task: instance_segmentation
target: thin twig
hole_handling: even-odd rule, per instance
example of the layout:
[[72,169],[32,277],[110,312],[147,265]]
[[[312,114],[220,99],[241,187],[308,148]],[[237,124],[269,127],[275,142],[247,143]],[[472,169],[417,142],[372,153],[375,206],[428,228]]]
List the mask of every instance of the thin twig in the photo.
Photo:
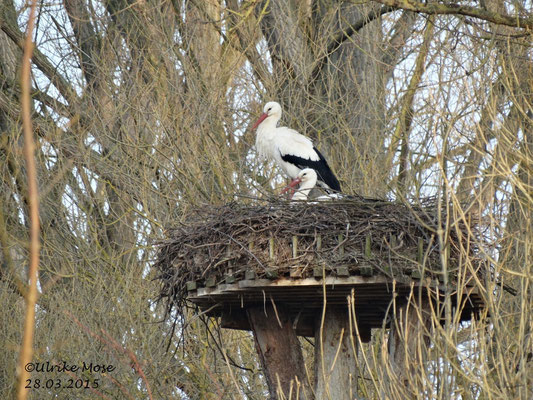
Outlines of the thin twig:
[[36,7],[36,0],[31,0],[31,6],[24,48],[21,72],[21,95],[22,117],[24,136],[24,155],[26,162],[28,182],[28,198],[30,221],[29,272],[28,270],[29,288],[25,297],[26,303],[26,311],[23,335],[19,361],[19,377],[17,395],[18,400],[26,399],[29,391],[25,387],[26,380],[29,379],[30,374],[25,367],[31,360],[33,355],[33,339],[35,327],[35,308],[38,296],[37,289],[39,258],[39,213],[37,175],[34,155],[35,147],[32,128],[30,95],[31,85],[30,79],[31,69],[31,59],[33,51],[32,34],[34,26]]

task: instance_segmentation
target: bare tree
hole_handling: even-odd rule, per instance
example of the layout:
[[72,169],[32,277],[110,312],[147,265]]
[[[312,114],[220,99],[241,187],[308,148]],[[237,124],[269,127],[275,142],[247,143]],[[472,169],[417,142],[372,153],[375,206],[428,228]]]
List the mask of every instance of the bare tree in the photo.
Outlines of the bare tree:
[[[41,209],[41,258],[34,361],[79,364],[85,361],[116,365],[114,373],[82,375],[84,379],[102,379],[95,391],[77,392],[78,398],[111,397],[264,398],[265,386],[249,335],[219,331],[215,320],[205,327],[192,317],[187,327],[165,323],[165,309],[156,303],[158,285],[150,266],[154,256],[154,241],[163,237],[165,228],[183,221],[195,205],[223,203],[276,192],[281,180],[277,170],[256,159],[249,125],[267,100],[278,100],[284,108],[283,123],[315,139],[348,193],[411,199],[434,194],[456,207],[456,220],[476,218],[486,230],[485,254],[493,274],[477,284],[488,306],[490,318],[463,327],[451,320],[443,330],[433,319],[432,346],[419,339],[429,362],[414,366],[416,378],[399,387],[396,373],[378,349],[389,333],[378,334],[372,346],[362,346],[359,391],[370,398],[401,398],[407,393],[423,393],[422,397],[531,398],[532,319],[531,284],[532,133],[533,76],[531,35],[532,15],[526,4],[503,0],[474,3],[399,1],[178,0],[150,2],[123,0],[43,2],[38,7],[32,75],[33,118]],[[26,274],[29,216],[27,183],[22,152],[20,66],[28,9],[18,2],[6,0],[0,4],[0,262],[1,339],[7,354],[0,368],[0,387],[6,396],[14,390],[16,357],[27,285]],[[494,282],[496,278],[515,287],[519,294],[511,301]],[[32,378],[83,378],[56,372],[49,376],[33,373]],[[453,221],[444,221],[443,232],[453,228]]]

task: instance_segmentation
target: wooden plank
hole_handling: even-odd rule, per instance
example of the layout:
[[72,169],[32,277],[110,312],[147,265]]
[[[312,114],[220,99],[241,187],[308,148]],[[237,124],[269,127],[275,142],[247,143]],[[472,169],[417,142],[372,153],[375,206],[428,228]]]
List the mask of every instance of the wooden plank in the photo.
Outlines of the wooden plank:
[[[311,292],[289,292],[277,293],[269,291],[263,292],[239,292],[232,294],[221,294],[207,295],[200,297],[190,297],[189,300],[198,304],[211,304],[220,302],[230,304],[238,304],[263,303],[266,296],[274,298],[277,301],[282,301],[291,304],[300,304],[304,303],[309,304],[322,304],[323,293],[321,291]],[[367,293],[359,293],[357,296],[358,305],[371,307],[374,303],[376,305],[381,303],[388,304],[393,298],[393,292],[385,292],[377,294]],[[336,301],[337,303],[346,304],[346,296],[350,295],[348,291],[337,291],[334,293],[326,292],[326,297],[328,302]],[[406,293],[396,293],[400,297],[406,297]]]
[[247,270],[245,273],[245,279],[248,280],[254,280],[256,278],[256,274],[255,271],[251,270]]
[[270,268],[267,268],[265,272],[265,276],[270,280],[270,279],[274,279],[278,278],[278,268],[274,267]]
[[303,267],[299,266],[293,266],[291,267],[290,268],[290,273],[289,271],[290,278],[302,278],[303,274]]
[[229,284],[225,283],[222,283],[218,285],[214,291],[215,292],[231,291],[240,289],[240,287],[238,284],[238,283]]
[[[274,281],[266,279],[258,279],[251,281],[243,280],[238,282],[241,288],[264,287],[294,287],[311,286],[320,287],[324,284],[322,279],[307,278],[301,279],[280,278]],[[347,285],[370,284],[383,283],[392,285],[390,278],[382,275],[377,275],[370,277],[355,276],[345,277],[341,277],[327,276],[325,279],[326,286],[340,286]]]
[[[315,296],[322,293],[323,287],[322,280],[310,279],[300,280],[299,284],[287,286],[281,281],[258,280],[250,281],[241,281],[237,284],[228,285],[222,284],[217,286],[217,288],[199,288],[196,294],[189,296],[189,300],[195,300],[204,295],[211,297],[229,296],[230,297],[236,293],[240,294],[251,295],[256,294],[262,296],[262,292],[266,292],[281,296],[281,295],[294,296],[294,294]],[[351,285],[339,279],[333,280],[326,279],[326,292],[328,296],[343,295],[350,292],[351,288],[355,288],[357,292],[358,297],[388,295],[392,292],[392,285],[380,282],[372,284],[367,284]],[[396,287],[396,292],[400,293],[407,293],[411,290],[410,286],[397,284]],[[436,281],[432,281],[428,286],[433,289],[437,289]],[[425,289],[427,282],[421,282],[420,286]],[[440,287],[439,289],[442,296],[444,293]],[[331,282],[335,282],[332,286]]]
[[192,301],[199,298],[209,296],[210,293],[215,291],[217,289],[213,288],[199,288],[194,296],[189,295],[188,299]]
[[369,277],[373,275],[373,267],[369,265],[359,267],[361,276],[365,277]]
[[205,286],[211,288],[216,286],[216,277],[214,276],[209,276],[205,283]]
[[339,277],[347,277],[350,275],[349,270],[347,266],[340,266],[339,268],[338,266],[336,270],[338,278]]

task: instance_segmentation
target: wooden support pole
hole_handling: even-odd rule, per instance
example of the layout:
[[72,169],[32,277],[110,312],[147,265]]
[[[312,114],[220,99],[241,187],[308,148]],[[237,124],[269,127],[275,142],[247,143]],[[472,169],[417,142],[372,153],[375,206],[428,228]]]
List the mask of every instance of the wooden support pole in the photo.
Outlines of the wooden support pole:
[[348,307],[327,307],[324,315],[323,324],[320,315],[315,322],[315,374],[316,384],[315,389],[316,399],[352,400],[356,398],[357,378],[357,340],[354,327],[352,331],[352,339],[350,333]]
[[389,358],[391,362],[391,370],[395,376],[391,380],[391,384],[395,384],[399,381],[402,386],[397,388],[405,398],[415,398],[419,393],[418,391],[423,384],[419,381],[421,376],[417,371],[419,368],[423,368],[426,361],[426,354],[430,343],[431,325],[431,307],[425,302],[420,303],[412,301],[408,304],[403,304],[395,307],[395,317],[391,323],[390,333],[388,343]]
[[424,260],[424,242],[423,238],[418,238],[418,251],[417,260],[420,265],[422,265]]
[[368,233],[365,238],[365,246],[364,253],[366,258],[369,259],[372,257],[371,246],[371,237]]
[[231,246],[226,246],[226,258],[228,259],[227,263],[227,267],[230,268],[232,267],[232,259],[231,254],[232,256]]
[[344,246],[343,242],[344,240],[344,236],[342,233],[338,235],[339,248],[339,252],[340,256],[343,256],[344,254]]
[[270,260],[274,260],[275,248],[275,244],[274,239],[275,238],[271,237],[269,239],[269,256]]
[[[301,348],[287,310],[282,305],[276,305],[275,309],[269,305],[248,308],[247,312],[249,323],[254,335],[255,344],[262,366],[270,394],[270,399],[286,398],[311,400],[312,396],[305,370]],[[283,398],[279,390],[283,392]]]

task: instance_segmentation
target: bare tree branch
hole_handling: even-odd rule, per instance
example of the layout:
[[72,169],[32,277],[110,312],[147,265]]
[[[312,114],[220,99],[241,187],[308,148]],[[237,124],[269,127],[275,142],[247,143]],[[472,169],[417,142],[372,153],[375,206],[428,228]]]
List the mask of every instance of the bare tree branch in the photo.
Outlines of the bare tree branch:
[[413,110],[416,91],[422,79],[426,67],[425,63],[429,52],[430,43],[433,38],[434,24],[433,18],[429,19],[424,34],[424,38],[415,62],[415,67],[406,93],[402,99],[402,106],[394,132],[390,150],[389,157],[393,156],[396,150],[396,146],[400,144],[399,166],[397,179],[398,181],[398,189],[404,198],[407,194],[407,173],[408,169],[409,135],[413,118],[414,110]]
[[315,62],[316,63],[311,74],[311,81],[315,80],[322,70],[326,62],[328,57],[332,54],[346,41],[356,32],[363,28],[368,24],[387,13],[395,10],[393,7],[383,6],[379,10],[373,9],[368,12],[365,16],[361,18],[353,24],[350,25],[345,29],[337,33],[330,43],[328,44],[326,52],[322,57]]
[[462,15],[477,18],[488,22],[520,28],[533,30],[533,17],[528,17],[512,16],[486,10],[465,5],[461,5],[456,3],[424,3],[413,0],[372,0],[387,6],[411,11],[419,13],[442,15]]
[[97,60],[95,58],[95,52],[100,48],[101,44],[99,38],[96,34],[91,22],[90,15],[82,0],[66,0],[64,4],[72,26],[76,40],[79,46],[79,54],[81,67],[87,81],[90,85],[94,84],[97,78]]
[[[74,102],[77,96],[69,83],[58,73],[57,69],[53,66],[45,55],[38,49],[34,49],[32,60],[35,64],[57,88],[65,99],[70,103]],[[0,6],[1,15],[0,18],[0,27],[5,34],[22,50],[24,49],[25,37],[15,24],[17,20],[13,21],[9,16],[10,14],[7,9],[8,4]]]
[[22,115],[24,135],[24,155],[26,162],[28,189],[28,197],[30,220],[29,264],[28,275],[29,287],[25,297],[26,303],[26,308],[22,343],[20,348],[19,371],[17,390],[17,399],[25,400],[30,392],[25,386],[30,375],[27,365],[32,359],[33,353],[33,345],[35,326],[35,309],[38,297],[37,286],[40,250],[39,192],[37,179],[37,171],[35,157],[35,146],[31,118],[31,101],[30,97],[31,81],[31,61],[34,45],[32,39],[37,1],[33,0],[31,5],[24,47],[21,76],[21,91]]

